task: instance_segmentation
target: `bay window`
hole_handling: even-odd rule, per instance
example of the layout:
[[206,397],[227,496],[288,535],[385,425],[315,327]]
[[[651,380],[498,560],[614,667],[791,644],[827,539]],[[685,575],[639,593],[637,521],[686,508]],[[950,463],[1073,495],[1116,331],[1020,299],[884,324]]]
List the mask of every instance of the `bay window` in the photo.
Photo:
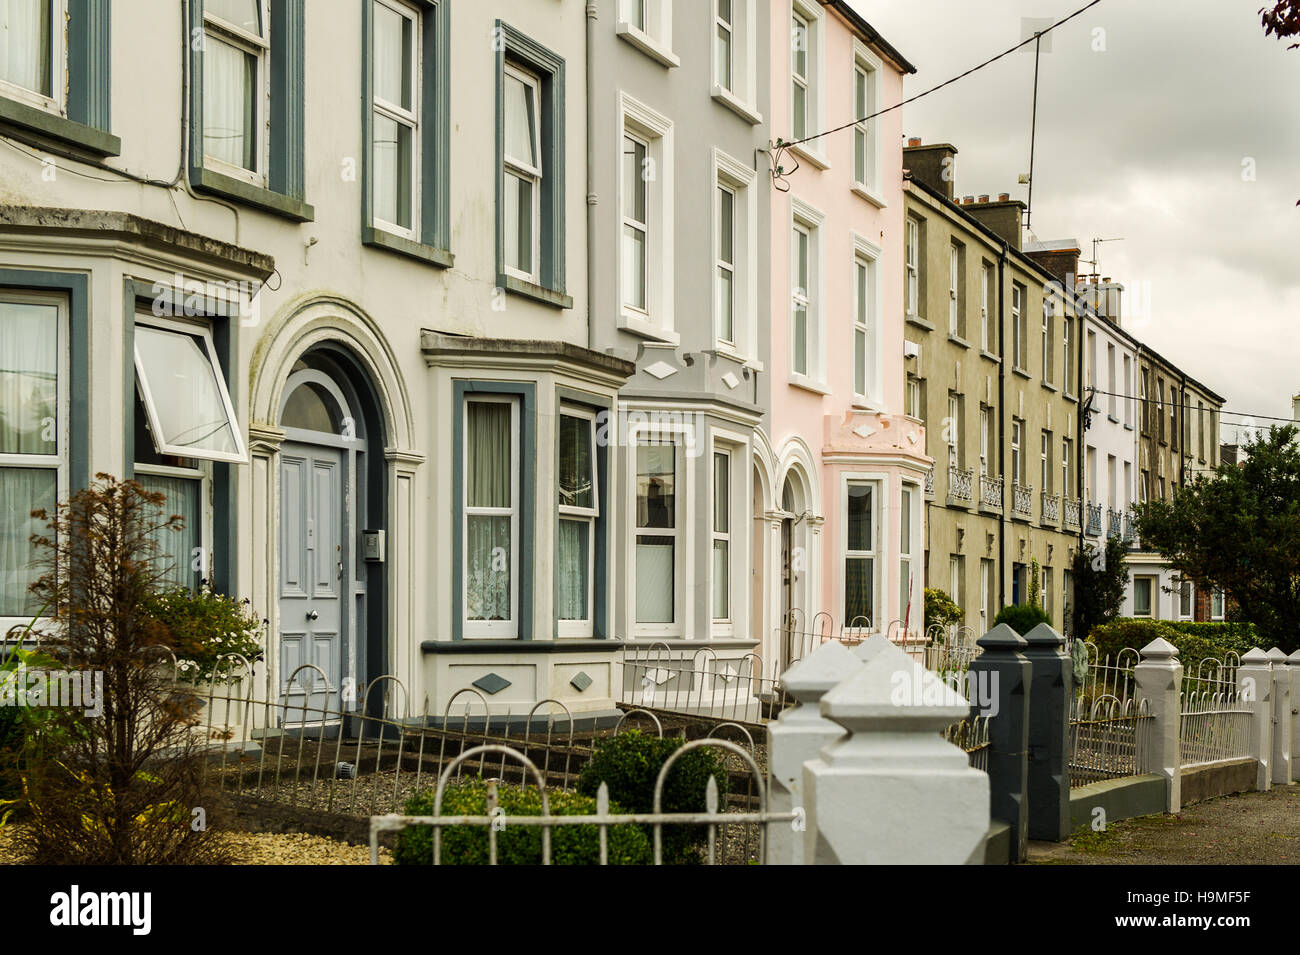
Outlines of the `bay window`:
[[66,363],[67,307],[63,299],[6,291],[0,301],[0,412],[0,617],[7,626],[34,615],[41,607],[28,589],[42,574],[30,536],[47,531],[44,522],[31,516],[32,509],[46,509],[52,515],[61,491],[67,489],[66,464],[65,410],[68,384]]
[[680,533],[677,496],[679,472],[678,445],[672,438],[643,438],[635,447],[636,485],[635,594],[635,619],[639,629],[660,633],[671,631],[678,623],[678,565]]
[[844,618],[846,628],[870,628],[876,612],[875,592],[877,548],[876,535],[876,483],[852,480],[845,484],[843,551]]
[[558,636],[593,636],[594,567],[597,547],[596,522],[599,515],[598,477],[594,435],[595,419],[593,413],[565,407],[558,419],[559,435],[559,458],[557,482],[558,530],[556,577]]
[[463,550],[461,557],[464,569],[464,632],[466,636],[519,637],[518,590],[518,545],[520,530],[520,414],[518,398],[503,395],[475,396],[465,401],[463,472],[464,501]]

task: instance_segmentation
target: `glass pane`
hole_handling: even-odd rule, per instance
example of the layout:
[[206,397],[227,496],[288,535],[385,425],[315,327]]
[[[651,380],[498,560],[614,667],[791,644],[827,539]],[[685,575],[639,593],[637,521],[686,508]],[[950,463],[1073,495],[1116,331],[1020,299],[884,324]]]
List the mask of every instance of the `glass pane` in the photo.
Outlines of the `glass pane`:
[[796,305],[794,312],[794,371],[798,374],[807,374],[807,309],[802,305]]
[[280,423],[282,427],[291,427],[333,434],[342,433],[342,414],[333,396],[320,385],[313,383],[306,383],[296,387],[285,404]]
[[532,181],[507,173],[505,181],[506,204],[505,209],[505,249],[507,266],[530,275],[533,271],[533,195],[534,185]]
[[866,75],[861,69],[855,70],[854,91],[855,104],[854,108],[856,118],[860,119],[866,116],[867,112],[866,95],[866,86],[867,80]]
[[858,324],[863,325],[868,325],[869,304],[868,271],[866,265],[859,261],[855,265],[855,289],[856,293],[855,306],[855,317]]
[[912,515],[912,489],[908,486],[903,486],[901,493],[900,522],[900,553],[904,555],[910,555],[912,551],[911,519]]
[[468,423],[466,441],[466,502],[469,507],[507,508],[512,506],[511,480],[512,406],[505,402],[470,401],[467,407]]
[[806,232],[796,229],[794,234],[796,246],[796,279],[798,290],[807,295],[808,291],[809,263],[809,237]]
[[200,500],[201,482],[196,479],[164,477],[144,474],[136,477],[137,482],[148,491],[162,494],[167,498],[161,508],[150,520],[158,524],[178,515],[184,523],[180,529],[158,528],[153,535],[159,547],[156,566],[166,574],[166,580],[173,585],[196,589],[202,573],[194,567],[196,550],[200,545]]
[[674,591],[675,539],[671,537],[638,536],[636,547],[636,620],[640,623],[671,623],[674,619]]
[[717,11],[718,18],[728,23],[732,22],[732,7],[731,0],[717,0]]
[[411,128],[377,112],[374,117],[373,138],[373,213],[376,218],[405,228],[412,228],[413,132]]
[[58,308],[52,305],[0,301],[0,454],[55,454],[58,450],[57,403]]
[[506,156],[523,165],[536,168],[535,105],[532,88],[513,75],[506,73],[503,96],[505,109],[504,128]]
[[413,22],[382,3],[375,3],[373,26],[373,80],[375,97],[409,110],[413,108],[412,94]]
[[204,9],[205,13],[218,17],[251,33],[260,35],[260,0],[204,0]]
[[845,597],[844,620],[846,626],[861,626],[861,620],[871,621],[874,613],[872,580],[873,574],[873,561],[869,558],[847,558],[845,564]]
[[852,551],[867,551],[874,550],[872,527],[872,486],[865,484],[849,484],[847,492],[847,550]]
[[734,343],[734,310],[733,289],[734,277],[731,270],[720,266],[718,270],[718,314],[719,324],[718,335],[721,340]]
[[732,82],[731,77],[731,30],[719,23],[716,28],[716,72],[715,81],[719,87],[730,90]]
[[914,615],[909,613],[909,605],[911,601],[911,560],[903,560],[900,564],[900,575],[899,582],[900,590],[899,611],[900,618],[909,619]]
[[648,170],[646,163],[646,144],[625,136],[623,158],[623,217],[642,223],[646,223],[646,195],[647,191],[646,174]]
[[255,170],[254,92],[256,85],[256,57],[220,40],[209,32],[206,36],[203,63],[203,82],[204,86],[203,117],[204,148],[207,155],[248,170]]
[[559,521],[557,581],[557,615],[559,620],[586,620],[588,616],[590,523],[586,521],[563,520]]
[[800,77],[807,77],[807,25],[796,16],[792,21],[793,72]]
[[713,491],[713,530],[717,533],[729,533],[729,470],[730,456],[725,453],[714,453]]
[[1139,616],[1148,616],[1150,612],[1151,583],[1149,579],[1134,579],[1134,615]]
[[595,507],[591,434],[592,423],[589,419],[568,415],[560,415],[558,504],[586,508]]
[[29,592],[30,585],[40,578],[44,570],[36,562],[39,555],[28,541],[33,534],[44,534],[47,528],[44,522],[31,516],[31,510],[43,508],[52,513],[56,505],[57,489],[57,472],[52,469],[0,468],[0,616],[17,616],[34,615],[41,607]]
[[729,542],[721,540],[713,541],[712,592],[712,615],[714,619],[727,619],[729,615]]
[[806,135],[807,89],[795,81],[792,90],[793,116],[792,124],[793,137],[798,140]]
[[865,183],[866,179],[866,155],[867,141],[865,132],[861,129],[855,129],[854,158],[855,156],[854,177],[856,182]]
[[675,528],[675,444],[639,445],[637,449],[637,526],[648,528]]
[[645,32],[647,27],[646,20],[646,0],[626,0],[628,7],[628,13],[631,25],[635,26],[639,30]]
[[51,71],[51,0],[3,0],[0,4],[0,67],[0,79],[47,96],[52,95]]
[[645,271],[646,267],[646,249],[645,232],[631,225],[625,225],[623,236],[623,284],[625,304],[644,309],[646,305]]
[[729,190],[720,188],[718,192],[719,204],[719,261],[734,265],[734,195]]
[[866,395],[866,335],[860,328],[855,330],[855,394]]
[[160,432],[154,436],[166,446],[188,449],[193,456],[204,457],[203,451],[234,455],[238,451],[233,422],[229,416],[213,366],[204,344],[193,335],[137,324],[135,331],[138,376],[145,385]]
[[465,583],[465,606],[467,620],[512,620],[511,595],[511,518],[507,516],[486,516],[470,515],[467,520]]

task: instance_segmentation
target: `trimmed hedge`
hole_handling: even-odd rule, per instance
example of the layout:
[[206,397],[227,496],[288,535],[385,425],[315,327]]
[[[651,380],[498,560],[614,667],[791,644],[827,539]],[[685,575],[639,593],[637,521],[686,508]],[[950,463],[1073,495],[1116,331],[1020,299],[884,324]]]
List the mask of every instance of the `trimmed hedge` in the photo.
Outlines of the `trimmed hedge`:
[[1051,623],[1050,615],[1040,607],[1033,604],[1022,603],[1004,607],[994,619],[993,626],[1005,623],[1022,636],[1026,635],[1041,623]]
[[[504,813],[505,827],[497,832],[497,861],[503,865],[537,865],[542,863],[541,827],[509,825],[510,816],[541,816],[541,796],[537,788],[498,784],[498,804]],[[594,825],[567,825],[552,828],[551,859],[555,865],[599,865],[599,828]],[[486,865],[489,860],[489,837],[488,826],[448,826],[441,831],[441,865]],[[653,860],[652,844],[640,826],[618,824],[607,829],[608,864],[616,865],[650,864]],[[487,783],[479,778],[447,784],[440,810],[443,816],[486,815]],[[394,853],[394,863],[400,865],[432,865],[433,831],[431,826],[411,826],[400,831]],[[593,815],[596,811],[596,799],[559,790],[548,790],[548,807],[551,815]],[[403,809],[407,815],[433,815],[435,792],[425,791],[408,798]],[[610,814],[626,812],[611,801]]]
[[1178,649],[1180,661],[1186,670],[1194,670],[1203,659],[1222,659],[1231,651],[1243,656],[1248,650],[1262,645],[1253,625],[1225,622],[1164,621],[1138,618],[1120,618],[1110,623],[1094,629],[1089,638],[1098,648],[1098,657],[1103,660],[1109,655],[1113,660],[1123,648],[1141,649],[1156,638],[1166,639]]
[[[579,793],[594,797],[602,781],[607,784],[610,798],[634,813],[652,813],[655,781],[664,763],[685,741],[679,738],[660,738],[632,730],[598,743],[594,755],[582,769],[576,788]],[[690,751],[675,761],[664,785],[661,808],[666,813],[706,812],[705,794],[709,775],[715,778],[720,798],[728,792],[728,776],[720,756],[714,749],[702,748]],[[699,848],[707,842],[708,827],[700,825],[663,826],[663,861],[667,864],[700,862]],[[647,834],[652,834],[652,827],[646,827]]]

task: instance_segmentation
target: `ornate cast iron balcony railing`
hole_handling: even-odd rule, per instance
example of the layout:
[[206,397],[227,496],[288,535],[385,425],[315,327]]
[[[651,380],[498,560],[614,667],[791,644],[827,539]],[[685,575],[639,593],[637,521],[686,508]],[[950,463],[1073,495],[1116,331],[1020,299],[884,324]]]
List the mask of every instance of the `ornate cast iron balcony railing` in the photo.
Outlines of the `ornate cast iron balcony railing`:
[[926,498],[933,498],[934,494],[935,476],[935,470],[933,466],[926,472],[924,484],[924,494]]
[[1013,484],[1012,510],[1014,514],[1029,518],[1032,514],[1033,487],[1028,485]]
[[1108,508],[1107,511],[1107,536],[1111,538],[1118,538],[1122,536],[1123,532],[1123,512]]
[[1078,528],[1080,524],[1081,501],[1079,499],[1068,498],[1064,499],[1063,514],[1063,522],[1066,527]]
[[980,505],[981,509],[994,511],[1000,513],[1003,507],[1003,501],[1004,485],[1001,479],[982,474],[980,478]]
[[970,502],[973,498],[973,469],[966,469],[949,466],[948,471],[948,502]]
[[1130,509],[1124,513],[1124,522],[1123,539],[1126,544],[1131,544],[1135,543],[1137,539],[1136,522],[1136,516],[1134,511]]
[[1100,536],[1102,531],[1102,523],[1101,519],[1102,505],[1089,503],[1087,506],[1087,518],[1086,533],[1091,536]]
[[1058,524],[1060,519],[1060,495],[1050,494],[1044,491],[1041,496],[1041,518],[1044,523]]

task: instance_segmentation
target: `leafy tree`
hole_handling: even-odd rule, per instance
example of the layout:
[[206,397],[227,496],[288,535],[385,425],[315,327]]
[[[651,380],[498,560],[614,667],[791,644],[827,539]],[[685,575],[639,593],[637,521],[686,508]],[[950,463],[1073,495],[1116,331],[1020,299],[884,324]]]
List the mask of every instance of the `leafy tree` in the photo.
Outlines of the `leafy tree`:
[[1041,623],[1051,623],[1050,617],[1037,603],[1020,603],[1003,607],[995,617],[993,622],[993,626],[1005,624],[1022,636],[1026,635]]
[[1139,534],[1144,542],[1158,550],[1175,570],[1196,583],[1220,586],[1235,606],[1234,618],[1252,622],[1266,642],[1292,652],[1300,642],[1300,446],[1295,442],[1300,429],[1286,425],[1255,434],[1246,444],[1247,458],[1243,465],[1220,464],[1212,478],[1201,476],[1166,501],[1151,501],[1137,509]]
[[[1300,0],[1277,0],[1272,8],[1264,7],[1259,10],[1266,36],[1275,35],[1279,39],[1300,35]],[[1290,44],[1289,49],[1300,49],[1300,42]]]
[[1071,566],[1074,594],[1074,601],[1071,617],[1072,634],[1077,638],[1086,639],[1095,628],[1113,620],[1120,612],[1128,585],[1128,573],[1125,560],[1126,548],[1121,537],[1109,537],[1103,548],[1089,543],[1074,552]]
[[925,624],[927,628],[936,625],[941,626],[946,632],[950,626],[960,623],[964,616],[964,610],[955,603],[946,592],[937,588],[926,588],[924,593],[925,601]]

